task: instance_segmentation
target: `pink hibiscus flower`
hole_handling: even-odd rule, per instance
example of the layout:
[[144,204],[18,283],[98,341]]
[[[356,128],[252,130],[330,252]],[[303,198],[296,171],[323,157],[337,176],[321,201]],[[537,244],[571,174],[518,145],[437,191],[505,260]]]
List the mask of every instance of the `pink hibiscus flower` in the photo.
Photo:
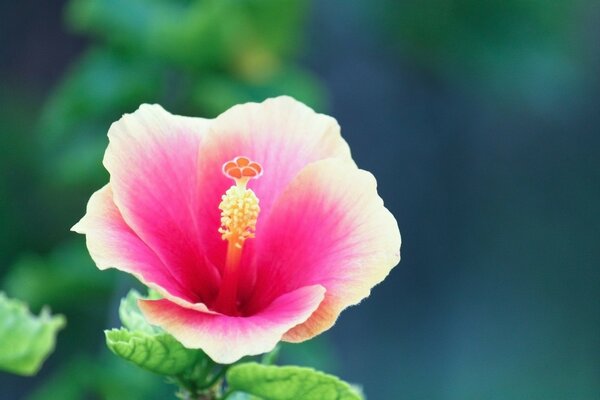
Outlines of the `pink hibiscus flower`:
[[72,229],[86,235],[88,249],[99,269],[115,268],[129,273],[162,295],[162,300],[140,300],[140,308],[149,322],[162,327],[188,348],[200,348],[218,363],[232,363],[244,356],[268,352],[280,341],[301,342],[329,329],[343,310],[368,296],[372,287],[383,280],[398,262],[401,239],[396,221],[377,194],[375,179],[371,174],[356,167],[336,121],[288,97],[279,97],[259,103],[236,105],[213,120],[172,115],[157,105],[142,105],[135,113],[125,115],[111,126],[104,164],[110,175],[110,182],[90,197],[86,215]]

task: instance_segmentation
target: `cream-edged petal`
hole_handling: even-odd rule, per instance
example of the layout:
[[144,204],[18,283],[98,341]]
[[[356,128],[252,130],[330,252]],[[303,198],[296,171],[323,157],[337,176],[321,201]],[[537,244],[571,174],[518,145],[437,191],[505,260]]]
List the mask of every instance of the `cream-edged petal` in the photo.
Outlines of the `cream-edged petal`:
[[275,97],[260,103],[248,103],[234,106],[220,115],[211,123],[209,131],[201,149],[201,172],[203,182],[214,179],[221,181],[220,185],[207,185],[217,190],[216,205],[220,200],[220,196],[233,182],[218,172],[224,163],[238,156],[245,156],[261,164],[263,173],[261,177],[249,184],[260,200],[263,216],[281,191],[298,172],[309,163],[327,158],[336,158],[351,160],[349,147],[340,135],[340,128],[336,120],[329,116],[317,113],[307,106],[287,96]]
[[245,356],[258,355],[272,350],[285,333],[295,326],[307,320],[323,300],[325,290],[320,284],[300,288],[280,296],[267,307],[257,314],[245,317],[234,317],[218,314],[209,314],[182,307],[165,299],[159,300],[141,300],[138,305],[150,323],[162,327],[188,348],[200,348],[213,360],[222,364],[230,364]]
[[[248,103],[234,106],[217,117],[212,123],[201,148],[200,165],[199,172],[206,203],[199,216],[209,226],[220,226],[220,215],[214,212],[218,207],[223,193],[234,183],[220,172],[223,164],[239,156],[245,156],[262,165],[262,176],[258,179],[250,181],[248,185],[256,194],[260,202],[260,213],[257,224],[257,232],[261,229],[262,222],[266,219],[272,204],[281,192],[300,170],[310,163],[327,158],[338,158],[352,162],[348,145],[341,136],[339,126],[336,120],[329,116],[317,113],[307,106],[287,96],[283,96],[266,100],[261,103]],[[213,232],[207,232],[204,236],[208,249],[218,249],[208,255],[216,265],[223,265],[225,251],[221,237]],[[244,267],[244,276],[240,284],[242,294],[251,292],[253,270]],[[249,243],[244,250],[246,254],[251,254],[253,244]]]
[[326,288],[325,300],[309,320],[289,332],[284,338],[290,341],[302,341],[314,336],[331,327],[342,310],[348,306],[356,304],[369,295],[372,287],[383,280],[400,259],[401,238],[396,220],[386,208],[377,193],[375,177],[343,160],[331,159],[317,162],[306,167],[289,185],[277,200],[262,230],[257,232],[254,263],[257,273],[254,294],[251,304],[258,309],[280,294],[307,285],[320,284]]
[[176,296],[188,301],[194,301],[194,294],[190,292],[173,277],[168,269],[155,254],[131,229],[125,222],[121,214],[114,203],[110,183],[93,194],[88,202],[86,215],[71,229],[75,232],[86,235],[86,243],[90,254],[99,269],[115,268],[134,275],[142,282],[147,285],[159,288],[167,295]]
[[104,158],[104,165],[109,172],[114,201],[127,224],[158,257],[179,285],[194,293],[198,302],[206,302],[217,292],[219,277],[216,267],[205,258],[206,248],[201,234],[207,229],[215,232],[219,225],[207,227],[198,214],[204,194],[204,185],[198,178],[197,168],[200,145],[210,124],[209,120],[172,115],[157,105],[142,105],[136,112],[126,115],[112,125],[109,131],[109,145]]

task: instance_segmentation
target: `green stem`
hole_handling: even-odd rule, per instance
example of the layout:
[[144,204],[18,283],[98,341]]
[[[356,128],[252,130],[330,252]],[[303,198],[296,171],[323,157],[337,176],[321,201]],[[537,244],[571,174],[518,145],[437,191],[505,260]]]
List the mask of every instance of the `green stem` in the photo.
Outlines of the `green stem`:
[[223,366],[221,370],[214,375],[208,382],[198,388],[201,390],[205,390],[210,388],[216,384],[225,374],[230,366]]
[[276,362],[280,352],[281,346],[280,344],[277,344],[275,348],[270,352],[262,356],[261,363],[267,365],[272,365]]
[[212,369],[213,369],[216,364],[209,357],[205,356],[202,359],[201,366],[200,364],[198,376],[194,377],[197,382],[204,382]]

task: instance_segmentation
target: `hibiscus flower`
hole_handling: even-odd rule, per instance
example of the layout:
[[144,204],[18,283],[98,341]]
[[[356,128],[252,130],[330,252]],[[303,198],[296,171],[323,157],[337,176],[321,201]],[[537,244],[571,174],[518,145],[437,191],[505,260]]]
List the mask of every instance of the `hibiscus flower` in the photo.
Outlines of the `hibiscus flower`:
[[289,97],[279,97],[262,102],[236,105],[213,120],[172,115],[158,105],[144,105],[113,124],[108,132],[109,144],[104,157],[104,165],[110,174],[110,182],[91,196],[85,216],[72,229],[86,235],[87,248],[99,269],[115,268],[131,274],[164,297],[158,300],[140,300],[140,308],[149,322],[161,327],[189,348],[200,348],[218,363],[232,363],[244,356],[268,352],[281,340],[300,343],[330,328],[343,310],[368,296],[372,287],[382,281],[398,262],[401,239],[396,221],[378,196],[374,176],[355,165],[335,119],[315,112],[303,104]]

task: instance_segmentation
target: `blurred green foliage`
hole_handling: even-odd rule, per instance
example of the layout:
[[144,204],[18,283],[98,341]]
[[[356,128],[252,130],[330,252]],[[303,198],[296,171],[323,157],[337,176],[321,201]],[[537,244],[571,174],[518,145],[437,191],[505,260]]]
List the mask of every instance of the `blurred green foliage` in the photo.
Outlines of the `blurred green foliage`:
[[37,388],[27,399],[34,400],[46,400],[50,399],[77,400],[92,398],[107,400],[121,400],[125,398],[131,400],[165,399],[172,398],[172,388],[166,385],[153,375],[119,359],[112,354],[107,352],[98,357],[93,357],[81,355],[63,363],[63,367],[48,377],[44,384]]
[[[59,309],[74,309],[82,307],[87,307],[86,303],[95,303],[103,301],[112,294],[116,280],[114,273],[99,274],[89,256],[81,241],[66,241],[55,248],[51,253],[44,257],[34,254],[25,254],[12,266],[4,281],[4,287],[9,294],[22,297],[33,307],[37,309],[48,303]],[[73,302],[73,299],[85,299],[85,302]]]
[[444,81],[458,81],[466,90],[486,90],[508,101],[528,106],[534,110],[554,112],[558,107],[564,107],[564,96],[575,95],[575,90],[583,87],[585,52],[583,47],[572,46],[573,39],[579,35],[577,22],[589,0],[559,0],[549,2],[545,0],[438,0],[406,1],[384,0],[384,5],[376,17],[384,21],[391,38],[388,43],[406,59]]
[[95,44],[77,60],[49,100],[43,111],[40,126],[45,151],[51,156],[47,171],[56,180],[70,186],[86,185],[92,182],[97,185],[106,180],[101,164],[107,127],[124,113],[133,111],[139,104],[157,102],[176,113],[212,117],[234,104],[284,93],[290,94],[312,105],[322,106],[323,93],[315,79],[308,73],[294,65],[293,58],[299,48],[301,26],[306,5],[304,0],[259,0],[149,1],[73,0],[66,9],[67,24],[75,31],[95,38]]
[[[598,399],[597,231],[599,187],[597,144],[598,65],[597,2],[590,0],[424,0],[418,1],[360,0],[345,2],[313,2],[313,61],[338,94],[337,111],[360,165],[373,166],[385,203],[398,218],[406,240],[404,261],[367,302],[343,316],[335,331],[336,343],[327,334],[303,345],[282,344],[280,360],[358,376],[373,398]],[[88,196],[109,179],[101,164],[109,124],[144,102],[161,102],[170,112],[211,117],[235,103],[287,93],[323,110],[325,100],[319,82],[295,62],[302,49],[302,29],[309,0],[67,0],[66,26],[87,44],[47,97],[42,83],[56,79],[56,72],[29,68],[30,63],[56,68],[68,44],[44,37],[54,15],[35,16],[52,8],[48,3],[6,2],[0,13],[0,42],[13,48],[14,64],[0,53],[0,64],[24,71],[0,77],[0,284],[11,296],[28,300],[37,313],[45,303],[68,318],[69,326],[58,335],[57,350],[36,378],[21,381],[0,373],[0,386],[21,398],[34,386],[33,399],[168,399],[174,391],[157,377],[117,358],[105,348],[104,328],[118,326],[118,300],[135,281],[113,271],[99,272],[88,257],[83,240],[67,231],[82,216]],[[340,363],[330,350],[334,346],[346,350]],[[385,320],[385,329],[373,322]]]
[[98,271],[89,258],[82,239],[71,237],[68,229],[81,217],[90,194],[107,182],[108,177],[102,165],[102,157],[107,144],[106,134],[111,123],[127,112],[133,112],[141,103],[160,103],[171,112],[212,118],[234,104],[286,93],[316,107],[324,106],[324,93],[315,77],[295,64],[302,46],[302,28],[307,10],[307,0],[71,0],[65,7],[65,23],[74,33],[88,37],[89,45],[71,65],[43,104],[22,94],[14,96],[7,82],[0,82],[0,120],[6,133],[0,136],[0,167],[7,173],[0,176],[0,217],[7,228],[0,237],[0,279],[9,294],[24,299],[36,310],[46,304],[68,316],[69,328],[59,338],[59,351],[53,364],[54,371],[36,390],[31,399],[79,399],[89,397],[107,399],[166,398],[172,391],[159,378],[126,363],[108,352],[103,345],[102,329],[115,324],[117,302],[123,292],[135,282],[122,274]]
[[63,316],[51,316],[48,309],[43,309],[39,316],[32,315],[26,305],[18,300],[9,299],[0,291],[0,369],[22,375],[32,375],[37,372],[48,355],[54,350],[56,333],[65,326],[65,320]]

